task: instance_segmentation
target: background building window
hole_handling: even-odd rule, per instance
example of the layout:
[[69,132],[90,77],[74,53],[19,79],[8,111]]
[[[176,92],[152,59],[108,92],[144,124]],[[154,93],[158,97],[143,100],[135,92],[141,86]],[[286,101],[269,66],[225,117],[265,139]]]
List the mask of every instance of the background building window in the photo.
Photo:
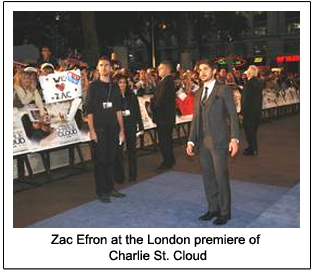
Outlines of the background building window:
[[285,54],[296,54],[294,53],[299,54],[300,52],[300,45],[299,41],[293,40],[286,40],[284,43],[284,50]]
[[265,36],[267,33],[267,28],[265,27],[255,27],[254,30],[254,35],[259,36]]

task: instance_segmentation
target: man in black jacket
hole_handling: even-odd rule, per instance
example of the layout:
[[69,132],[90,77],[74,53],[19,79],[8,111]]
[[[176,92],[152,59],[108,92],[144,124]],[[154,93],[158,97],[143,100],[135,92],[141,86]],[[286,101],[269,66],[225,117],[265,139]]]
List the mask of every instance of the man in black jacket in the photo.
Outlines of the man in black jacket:
[[172,68],[170,63],[164,60],[158,67],[159,76],[161,77],[161,80],[155,91],[154,96],[151,101],[151,109],[153,113],[153,120],[157,125],[157,131],[159,143],[160,150],[163,158],[163,162],[161,164],[158,168],[160,170],[168,169],[173,167],[175,163],[175,160],[173,152],[172,139],[172,134],[175,123],[175,86],[173,78],[171,75],[171,70]]
[[247,78],[248,80],[243,90],[243,106],[242,110],[243,118],[243,122],[245,133],[246,138],[248,143],[248,147],[243,152],[244,155],[249,155],[254,156],[258,154],[257,131],[261,120],[262,108],[262,91],[264,86],[262,82],[257,78],[258,73],[258,69],[255,65],[250,65],[247,71]]

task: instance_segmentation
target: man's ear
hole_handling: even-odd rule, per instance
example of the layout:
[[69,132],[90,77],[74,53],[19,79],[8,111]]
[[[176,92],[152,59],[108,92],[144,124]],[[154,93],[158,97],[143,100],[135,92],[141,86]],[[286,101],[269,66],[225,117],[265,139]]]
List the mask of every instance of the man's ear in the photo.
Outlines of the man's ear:
[[213,70],[213,76],[215,77],[217,73],[217,69],[215,67]]

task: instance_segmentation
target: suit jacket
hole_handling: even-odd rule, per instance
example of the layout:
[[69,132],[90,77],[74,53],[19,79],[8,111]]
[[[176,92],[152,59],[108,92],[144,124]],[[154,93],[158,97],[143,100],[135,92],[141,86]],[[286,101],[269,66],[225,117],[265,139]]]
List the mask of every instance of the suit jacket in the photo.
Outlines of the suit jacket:
[[190,130],[189,141],[192,141],[198,148],[203,142],[204,147],[209,149],[220,148],[227,148],[231,138],[239,139],[239,131],[238,118],[234,102],[233,93],[232,89],[228,86],[220,83],[217,80],[213,89],[209,96],[209,97],[204,106],[201,109],[201,99],[203,90],[202,86],[195,94],[193,117]]
[[151,100],[151,108],[153,115],[153,122],[159,125],[174,125],[175,123],[176,110],[175,101],[175,86],[174,81],[171,74],[160,81],[159,85],[157,86],[155,91],[154,96]]
[[263,97],[262,95],[262,91],[264,87],[264,83],[255,77],[253,77],[249,80],[248,80],[243,90],[243,102],[242,113],[244,117],[244,121],[259,121],[261,120],[262,110],[262,101]]

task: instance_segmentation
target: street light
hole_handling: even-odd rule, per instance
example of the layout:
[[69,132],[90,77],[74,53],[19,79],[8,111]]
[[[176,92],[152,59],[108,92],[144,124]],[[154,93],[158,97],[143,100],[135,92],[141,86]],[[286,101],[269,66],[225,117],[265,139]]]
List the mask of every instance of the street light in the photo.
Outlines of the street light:
[[151,30],[150,28],[151,33],[151,37],[152,53],[152,67],[155,68],[156,68],[156,52],[155,35],[155,27],[157,24],[161,29],[165,30],[167,27],[165,23],[162,23],[158,25],[157,21],[154,20],[154,16],[152,14],[151,19],[151,24],[150,22]]

